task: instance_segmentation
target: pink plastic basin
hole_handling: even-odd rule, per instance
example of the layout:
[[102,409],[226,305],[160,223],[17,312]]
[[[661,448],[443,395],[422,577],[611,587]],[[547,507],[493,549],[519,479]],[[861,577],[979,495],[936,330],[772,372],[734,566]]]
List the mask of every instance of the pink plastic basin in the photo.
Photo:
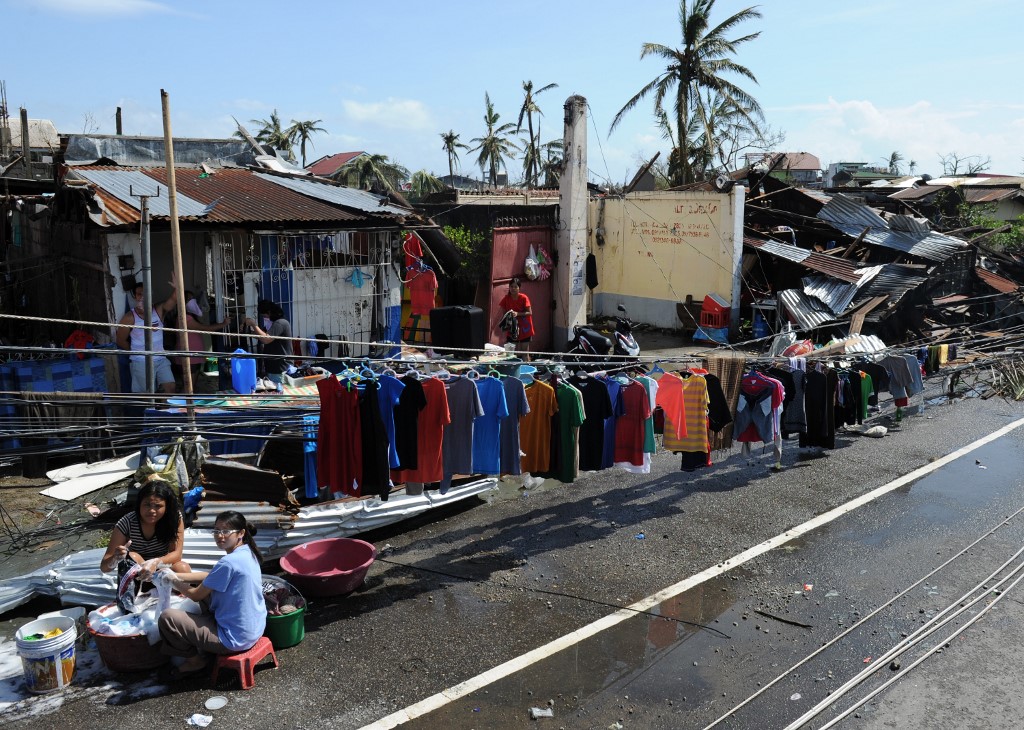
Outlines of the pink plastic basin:
[[376,549],[372,544],[358,539],[342,538],[330,538],[305,543],[289,550],[280,560],[280,565],[287,575],[287,579],[308,596],[335,596],[350,593],[362,584],[366,574],[376,555]]

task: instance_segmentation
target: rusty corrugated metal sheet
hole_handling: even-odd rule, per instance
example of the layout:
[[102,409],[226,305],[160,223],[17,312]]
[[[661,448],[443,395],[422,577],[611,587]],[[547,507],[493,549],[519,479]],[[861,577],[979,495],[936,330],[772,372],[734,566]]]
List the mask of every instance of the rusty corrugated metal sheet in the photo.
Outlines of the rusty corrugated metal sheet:
[[997,291],[1004,293],[1012,293],[1017,291],[1021,287],[1016,283],[994,272],[989,271],[980,267],[976,267],[975,272],[985,283]]
[[[177,193],[206,206],[216,202],[208,214],[201,216],[178,215],[181,221],[200,221],[215,224],[267,224],[296,223],[322,225],[387,220],[399,224],[399,218],[386,212],[381,215],[371,215],[327,203],[267,181],[247,169],[223,168],[203,178],[201,169],[178,168],[176,172]],[[135,225],[141,220],[139,210],[98,184],[93,184],[96,198],[104,208],[105,220],[96,221],[108,225]],[[162,185],[166,186],[166,170],[162,168],[129,169],[127,168],[94,168],[127,178],[140,172]]]
[[850,283],[856,283],[860,281],[862,274],[856,263],[833,256],[822,254],[779,242],[744,235],[744,244],[778,257],[803,265],[807,268]]
[[963,241],[924,229],[919,223],[909,224],[906,216],[898,217],[906,220],[894,219],[892,226],[870,208],[843,195],[837,195],[819,211],[818,217],[852,238],[858,237],[868,228],[863,240],[867,243],[896,250],[932,261],[942,262],[965,249],[968,245]]

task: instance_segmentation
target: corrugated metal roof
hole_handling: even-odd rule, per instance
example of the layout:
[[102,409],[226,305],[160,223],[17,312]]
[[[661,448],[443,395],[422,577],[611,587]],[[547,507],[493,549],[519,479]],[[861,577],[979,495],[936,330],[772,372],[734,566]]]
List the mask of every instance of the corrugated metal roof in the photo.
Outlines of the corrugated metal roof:
[[855,283],[840,283],[829,277],[810,277],[802,279],[804,286],[804,293],[819,300],[834,314],[840,315],[846,312],[861,288],[881,272],[884,266],[872,266],[860,270],[861,276],[859,281]]
[[[183,220],[228,224],[268,224],[295,223],[325,225],[368,221],[375,218],[349,208],[340,207],[265,180],[268,176],[245,169],[224,168],[204,177],[201,169],[176,168],[176,176],[179,204],[179,217]],[[108,190],[107,185],[141,173],[151,188],[156,183],[166,186],[166,168],[161,167],[136,170],[104,168],[76,169],[69,174],[69,178],[99,171],[109,172],[113,177],[101,176],[105,184],[95,183],[97,200],[103,205],[104,216],[92,216],[100,225],[132,225],[138,223],[140,218],[137,199],[127,201]],[[183,196],[199,203],[204,208],[214,203],[212,210],[202,217],[183,214],[180,202]],[[401,221],[382,207],[379,217],[398,225]],[[403,218],[412,212],[402,210]]]
[[800,329],[807,330],[835,321],[836,317],[817,299],[806,295],[800,289],[790,289],[777,292],[777,299],[782,303],[786,310],[796,321]]
[[858,237],[868,227],[864,241],[870,244],[892,249],[925,259],[941,262],[966,249],[966,242],[928,230],[906,216],[895,217],[891,225],[870,208],[843,195],[837,195],[819,211],[818,217],[852,238]]
[[344,152],[331,155],[316,161],[309,165],[306,170],[318,176],[328,176],[332,175],[345,165],[354,159],[366,153],[362,151]]
[[855,263],[848,260],[811,251],[788,244],[748,236],[744,236],[744,244],[765,252],[802,265],[809,269],[825,274],[834,278],[853,283],[859,282],[861,278],[861,271]]
[[[89,181],[102,188],[108,193],[134,209],[140,210],[141,200],[136,196],[140,194],[155,196],[159,191],[159,197],[149,197],[149,209],[152,217],[166,217],[170,215],[167,185],[160,184],[140,170],[83,169],[78,167],[71,174]],[[206,204],[188,197],[178,190],[176,196],[179,217],[197,217],[203,214]]]
[[351,208],[375,215],[384,214],[402,216],[412,215],[414,211],[390,203],[386,197],[369,192],[305,178],[282,177],[263,173],[253,173],[259,178],[307,196],[345,207]]
[[1015,292],[1020,288],[1019,284],[996,273],[987,270],[980,267],[976,267],[975,272],[983,281],[994,289],[1002,293],[1011,293]]

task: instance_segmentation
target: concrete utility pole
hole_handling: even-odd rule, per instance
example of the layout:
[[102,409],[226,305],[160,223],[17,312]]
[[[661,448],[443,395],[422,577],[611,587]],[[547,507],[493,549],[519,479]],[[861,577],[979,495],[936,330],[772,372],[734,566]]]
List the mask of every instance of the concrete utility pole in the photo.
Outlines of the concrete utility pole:
[[558,260],[555,277],[556,287],[554,295],[557,305],[553,318],[554,349],[559,350],[569,339],[573,326],[586,323],[587,297],[588,291],[584,282],[585,261],[587,252],[589,192],[587,188],[588,174],[587,151],[587,100],[581,96],[575,95],[568,98],[564,105],[564,135],[563,166],[560,183],[561,224],[557,233],[555,249]]

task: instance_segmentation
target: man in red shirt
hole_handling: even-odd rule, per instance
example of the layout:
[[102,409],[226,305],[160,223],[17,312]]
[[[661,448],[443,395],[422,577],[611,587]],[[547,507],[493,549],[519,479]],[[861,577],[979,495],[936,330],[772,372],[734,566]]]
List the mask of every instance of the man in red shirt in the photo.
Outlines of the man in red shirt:
[[529,344],[532,339],[534,332],[531,303],[529,297],[521,292],[520,281],[517,277],[510,281],[508,294],[500,300],[499,306],[506,315],[510,313],[514,316],[517,327],[507,331],[507,342],[515,344],[517,349],[527,353],[525,359],[529,361]]

